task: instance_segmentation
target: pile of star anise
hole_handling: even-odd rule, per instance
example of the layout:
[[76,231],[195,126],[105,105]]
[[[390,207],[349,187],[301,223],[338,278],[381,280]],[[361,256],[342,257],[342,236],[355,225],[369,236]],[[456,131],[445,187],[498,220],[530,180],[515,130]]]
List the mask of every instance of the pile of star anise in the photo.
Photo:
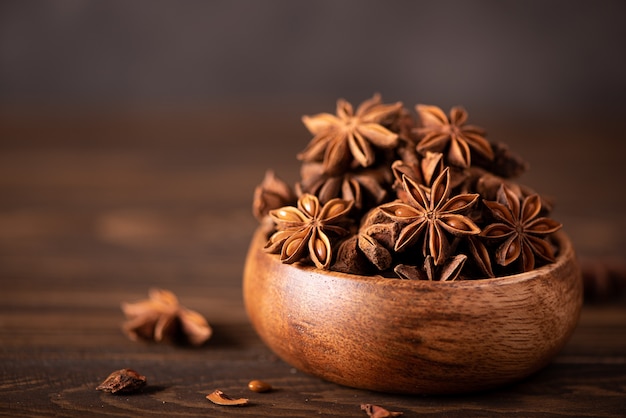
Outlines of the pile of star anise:
[[483,129],[467,123],[468,113],[460,107],[451,108],[448,116],[437,106],[417,105],[413,114],[400,103],[383,104],[378,94],[355,109],[343,99],[337,101],[336,115],[325,113],[303,117],[303,122],[314,137],[297,158],[302,161],[301,179],[293,189],[269,171],[255,191],[253,209],[255,216],[271,228],[265,250],[278,255],[283,263],[313,263],[317,268],[364,275],[378,275],[408,279],[443,280],[488,278],[524,272],[554,261],[557,249],[550,236],[562,226],[548,217],[550,205],[534,191],[511,180],[526,170],[526,164],[502,144],[487,140]]

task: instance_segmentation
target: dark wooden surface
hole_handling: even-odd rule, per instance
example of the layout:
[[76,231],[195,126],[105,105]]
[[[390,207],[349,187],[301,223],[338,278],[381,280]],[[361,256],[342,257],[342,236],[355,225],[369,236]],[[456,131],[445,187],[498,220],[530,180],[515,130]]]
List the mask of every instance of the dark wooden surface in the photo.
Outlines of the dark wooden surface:
[[[355,416],[365,416],[358,405],[371,402],[413,416],[623,416],[626,412],[626,303],[614,290],[586,303],[576,333],[555,360],[544,370],[517,384],[487,393],[444,397],[396,396],[346,388],[301,373],[275,357],[256,336],[245,315],[241,294],[241,277],[247,244],[257,223],[250,214],[251,191],[270,167],[291,182],[297,178],[295,155],[309,140],[299,121],[300,113],[316,113],[320,108],[231,108],[225,109],[155,109],[148,111],[1,110],[0,124],[0,414],[8,416]],[[623,180],[624,129],[608,120],[562,119],[535,124],[494,118],[490,132],[509,143],[532,163],[525,182],[557,198],[556,216],[572,237],[583,264],[621,269],[626,253]],[[185,305],[202,313],[214,327],[214,336],[205,346],[196,349],[131,342],[119,331],[123,318],[119,304],[144,298],[150,286],[173,290]],[[111,371],[128,366],[147,376],[149,385],[139,394],[117,397],[94,390]],[[216,389],[252,400],[247,407],[231,408],[212,405],[204,396]],[[264,379],[276,387],[272,393],[256,394],[246,388],[251,379]]]

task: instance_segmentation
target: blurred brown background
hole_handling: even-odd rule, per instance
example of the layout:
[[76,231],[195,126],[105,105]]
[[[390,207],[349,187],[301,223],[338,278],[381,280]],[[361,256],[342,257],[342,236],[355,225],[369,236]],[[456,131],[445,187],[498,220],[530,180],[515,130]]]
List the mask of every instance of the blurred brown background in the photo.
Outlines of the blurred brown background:
[[[65,147],[76,149],[114,143],[121,151],[142,150],[138,158],[143,162],[157,145],[176,150],[178,164],[189,166],[227,165],[230,177],[220,176],[222,183],[241,175],[236,168],[243,154],[252,173],[237,183],[250,191],[270,166],[289,180],[297,180],[297,165],[292,156],[304,147],[309,138],[299,121],[300,115],[334,110],[335,99],[342,96],[356,103],[380,91],[386,101],[402,100],[409,108],[419,102],[445,107],[461,103],[470,111],[470,121],[487,128],[491,138],[507,142],[530,162],[531,169],[523,181],[557,199],[557,216],[564,222],[583,253],[623,253],[625,224],[621,209],[624,203],[622,158],[626,136],[621,126],[626,105],[626,4],[622,1],[396,1],[320,1],[314,2],[272,1],[109,1],[5,2],[0,2],[0,100],[3,155],[27,143],[42,149]],[[5,208],[11,209],[10,193],[3,198]],[[207,192],[205,205],[216,204]],[[211,187],[223,189],[223,185],[214,180]],[[53,154],[42,154],[41,159],[49,161]],[[20,176],[20,170],[3,175]],[[247,210],[249,202],[238,202]]]
[[256,1],[83,1],[27,2],[6,0],[0,3],[0,96],[4,104],[45,103],[98,103],[136,105],[151,103],[214,103],[254,101],[278,103],[293,102],[307,103],[314,99],[326,102],[340,96],[359,100],[377,90],[393,100],[435,102],[447,107],[458,102],[479,111],[518,110],[538,112],[603,110],[624,107],[626,56],[624,45],[626,6],[621,0],[579,1],[554,0],[550,1],[333,1],[299,2],[284,0]]

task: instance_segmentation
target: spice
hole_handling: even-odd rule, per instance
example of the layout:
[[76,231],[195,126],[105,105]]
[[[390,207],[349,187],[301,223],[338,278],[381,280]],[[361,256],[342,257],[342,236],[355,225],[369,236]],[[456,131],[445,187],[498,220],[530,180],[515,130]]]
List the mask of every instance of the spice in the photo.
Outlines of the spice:
[[220,390],[216,390],[205,397],[212,402],[218,405],[227,406],[240,406],[248,404],[249,400],[246,398],[232,398],[225,394]]
[[551,245],[544,237],[560,229],[562,225],[549,218],[539,216],[542,208],[540,198],[536,193],[520,200],[519,196],[503,184],[498,191],[498,201],[488,201],[484,202],[498,222],[489,225],[482,230],[481,236],[493,240],[505,241],[498,248],[496,252],[496,262],[502,266],[507,266],[515,261],[520,261],[523,271],[529,271],[535,268],[535,259],[545,262],[554,262],[554,251]]
[[394,116],[398,116],[403,104],[399,102],[392,104],[382,104],[380,95],[375,95],[370,99],[364,102],[354,111],[352,105],[342,98],[337,101],[336,116],[328,113],[323,113],[313,116],[305,116],[302,120],[309,131],[315,136],[308,146],[298,157],[303,161],[323,161],[325,173],[333,173],[350,165],[353,160],[363,167],[371,166],[375,160],[375,151],[373,147],[390,148],[396,145],[398,137],[396,133],[392,132],[382,125],[385,121],[390,121]]
[[459,194],[450,198],[449,172],[447,168],[434,182],[428,194],[413,180],[405,176],[403,178],[403,187],[407,197],[408,203],[404,203],[397,201],[381,206],[381,209],[396,221],[404,225],[396,243],[394,249],[399,252],[419,241],[423,242],[423,256],[432,256],[435,265],[441,265],[449,255],[449,244],[446,233],[458,236],[476,234],[480,233],[480,228],[469,218],[461,214],[468,211],[478,198],[478,194]]
[[433,258],[429,255],[425,259],[423,268],[402,264],[397,265],[393,270],[400,278],[408,280],[452,281],[456,280],[459,276],[466,260],[467,256],[463,254],[458,254],[446,260],[445,264],[438,266],[434,264]]
[[[254,213],[269,227],[266,251],[279,254],[281,262],[312,264],[319,269],[339,271],[344,273],[416,280],[444,281],[487,278],[524,272],[553,261],[558,251],[550,237],[562,226],[549,218],[553,202],[514,179],[527,169],[527,164],[503,143],[487,141],[484,129],[467,123],[468,114],[461,106],[452,107],[447,114],[437,106],[417,105],[415,117],[399,103],[384,104],[378,94],[354,108],[342,98],[337,101],[336,115],[325,113],[303,117],[303,122],[313,137],[298,157],[302,162],[299,181],[294,186],[295,201],[290,188],[271,173],[255,191]],[[277,208],[278,203],[292,201]]]
[[211,336],[212,330],[205,318],[200,314],[179,305],[178,299],[171,291],[160,289],[150,289],[148,299],[133,303],[122,303],[122,309],[127,319],[122,328],[125,334],[132,340],[152,340],[158,342],[166,340],[197,346],[204,344]]
[[422,126],[414,130],[421,139],[417,145],[417,151],[424,154],[426,151],[445,152],[447,161],[450,165],[466,168],[471,165],[471,150],[475,151],[491,160],[495,156],[490,144],[485,138],[485,133],[483,129],[472,125],[464,125],[469,116],[464,109],[458,106],[451,109],[449,118],[438,106],[417,105],[416,110],[421,120]]
[[384,408],[377,405],[369,404],[361,404],[361,410],[365,411],[369,417],[374,418],[380,418],[397,417],[403,415],[403,412],[395,412],[389,411]]
[[263,393],[268,392],[272,390],[272,386],[268,383],[264,381],[260,380],[253,380],[248,383],[248,387],[251,391],[259,393]]
[[283,206],[292,204],[295,200],[295,196],[288,185],[284,181],[277,177],[272,170],[268,170],[265,175],[263,182],[255,188],[253,202],[253,214],[257,219],[262,220],[268,214],[270,210],[276,209]]
[[280,259],[285,263],[290,264],[309,256],[316,266],[321,269],[327,269],[332,261],[333,249],[330,237],[345,235],[349,232],[344,225],[346,216],[352,207],[352,202],[345,201],[340,199],[333,199],[322,206],[317,197],[309,194],[304,194],[298,199],[297,208],[289,206],[270,211],[270,215],[279,230],[270,237],[265,249],[270,252],[280,252]]
[[311,162],[302,164],[301,174],[302,179],[296,186],[299,195],[307,193],[316,195],[322,204],[326,203],[332,199],[337,198],[354,202],[354,208],[360,209],[379,204],[388,196],[387,187],[391,174],[386,167],[358,169],[331,174],[324,172],[323,163]]
[[108,377],[95,389],[114,394],[118,393],[122,394],[126,394],[134,392],[145,386],[147,382],[146,377],[131,369],[126,368],[115,371],[108,376]]

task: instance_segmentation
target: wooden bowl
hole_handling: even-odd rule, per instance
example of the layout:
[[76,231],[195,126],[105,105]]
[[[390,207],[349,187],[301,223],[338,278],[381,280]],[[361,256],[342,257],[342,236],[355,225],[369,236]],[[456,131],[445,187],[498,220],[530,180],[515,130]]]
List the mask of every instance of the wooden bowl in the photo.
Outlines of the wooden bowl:
[[560,249],[556,262],[530,272],[499,278],[470,281],[439,282],[413,281],[325,272],[307,266],[282,264],[278,257],[263,251],[268,231],[259,228],[253,237],[246,262],[243,285],[245,307],[252,324],[265,343],[281,358],[300,370],[333,382],[352,387],[392,393],[427,394],[451,394],[489,389],[517,381],[544,367],[561,349],[575,328],[582,303],[582,280],[570,240],[562,232],[555,235]]

